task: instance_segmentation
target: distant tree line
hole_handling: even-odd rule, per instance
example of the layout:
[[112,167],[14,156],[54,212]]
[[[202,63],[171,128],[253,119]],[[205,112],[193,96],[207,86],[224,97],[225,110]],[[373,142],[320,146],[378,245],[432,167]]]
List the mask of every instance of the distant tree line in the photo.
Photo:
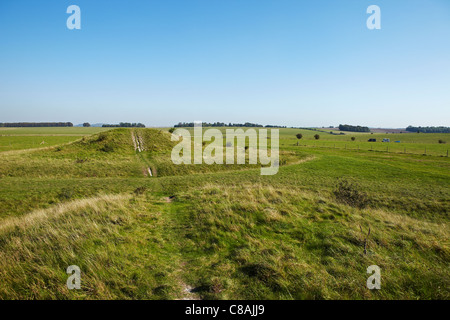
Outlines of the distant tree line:
[[450,133],[450,127],[438,126],[440,127],[423,127],[419,126],[419,127],[408,126],[405,131],[412,132],[433,133]]
[[121,122],[118,124],[103,124],[102,127],[135,127],[145,128],[145,125],[141,123],[127,123]]
[[367,127],[360,126],[344,125],[340,124],[342,125],[339,125],[339,130],[341,131],[358,132],[370,132],[370,129]]
[[[251,123],[247,122],[243,124],[239,123],[229,123],[217,122],[211,123],[203,122],[202,125],[203,127],[265,127],[263,126],[263,125]],[[184,122],[180,122],[177,124],[173,126],[176,127],[194,127],[194,123],[192,122],[188,123]],[[266,128],[285,128],[286,126],[265,125]]]
[[73,124],[70,122],[20,122],[16,123],[0,123],[0,127],[73,127]]
[[298,129],[306,130],[315,131],[323,131],[316,128],[313,128],[309,127],[311,128],[305,127],[291,127],[289,128]]

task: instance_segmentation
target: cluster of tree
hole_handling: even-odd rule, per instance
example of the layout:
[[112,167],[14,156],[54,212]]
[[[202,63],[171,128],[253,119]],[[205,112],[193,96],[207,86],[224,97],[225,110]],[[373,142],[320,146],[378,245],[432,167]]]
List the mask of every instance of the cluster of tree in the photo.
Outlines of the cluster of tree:
[[[219,122],[211,123],[203,122],[201,127],[255,127],[276,128],[286,128],[286,126],[270,125],[265,125],[265,126],[258,124],[251,123],[247,122],[243,124],[239,123],[228,123]],[[175,128],[180,127],[194,127],[194,123],[193,122],[189,123],[184,122],[180,122],[176,125],[174,125]]]
[[[299,140],[303,138],[303,135],[301,133],[297,133],[299,134],[296,134],[297,139],[299,139]],[[320,139],[320,135],[319,134],[315,134],[314,137],[317,141],[318,140]]]
[[[263,127],[263,125],[255,124],[246,122],[245,124],[233,123],[228,123],[219,122],[211,123],[203,122],[202,125],[204,127]],[[173,127],[194,127],[194,123],[193,122],[189,123],[183,122],[179,122],[178,124]]]
[[127,123],[121,122],[118,124],[103,124],[102,127],[131,127],[135,128],[136,127],[145,128],[145,125],[141,123]]
[[418,127],[408,126],[405,131],[412,132],[433,133],[450,133],[450,127],[438,126],[440,127]]
[[[227,123],[219,122],[211,123],[203,122],[202,125],[204,127],[263,127],[263,125],[257,124],[255,124],[247,122],[243,124],[235,123],[231,123],[225,124]],[[193,122],[189,123],[183,122],[179,122],[178,124],[173,127],[194,127],[194,123]]]
[[370,129],[367,127],[360,126],[344,125],[340,124],[342,125],[339,125],[339,130],[343,131],[356,132],[370,132]]
[[73,127],[73,124],[70,122],[20,122],[16,123],[0,123],[0,127]]
[[296,129],[300,129],[304,130],[317,131],[322,132],[324,131],[317,129],[319,128],[305,127],[291,127],[289,128]]
[[286,126],[282,126],[272,125],[265,125],[265,128],[286,128]]

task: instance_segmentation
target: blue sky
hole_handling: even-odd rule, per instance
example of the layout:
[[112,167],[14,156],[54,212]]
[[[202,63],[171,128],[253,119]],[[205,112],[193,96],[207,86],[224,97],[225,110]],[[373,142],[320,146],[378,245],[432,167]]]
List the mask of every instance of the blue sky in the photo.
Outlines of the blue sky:
[[[130,1],[72,0],[45,1],[1,0],[0,5],[0,122],[33,121],[56,121],[116,123],[120,121],[142,122],[149,126],[172,125],[180,121],[196,121],[252,122],[293,126],[326,126],[344,123],[382,127],[403,127],[409,125],[450,125],[450,0],[340,0],[186,0]],[[367,7],[373,3],[381,8],[381,30],[367,30]],[[81,8],[81,30],[68,30],[66,8],[73,3]]]

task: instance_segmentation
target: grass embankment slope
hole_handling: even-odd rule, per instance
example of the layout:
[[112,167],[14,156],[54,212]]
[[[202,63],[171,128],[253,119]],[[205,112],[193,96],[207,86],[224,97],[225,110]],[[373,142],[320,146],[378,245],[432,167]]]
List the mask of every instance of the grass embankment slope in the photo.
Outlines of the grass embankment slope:
[[[90,299],[100,298],[161,299],[203,298],[210,299],[340,299],[449,299],[449,253],[450,161],[444,157],[314,147],[312,137],[306,129],[300,146],[296,146],[295,129],[281,130],[282,160],[288,158],[276,176],[261,176],[259,168],[249,166],[241,169],[204,166],[173,167],[169,156],[173,143],[167,133],[154,129],[116,129],[67,144],[42,150],[0,153],[0,245],[0,298],[49,298]],[[380,266],[382,273],[382,289],[374,292],[366,288],[366,268],[374,264]],[[68,290],[65,284],[68,276],[65,271],[69,265],[78,265],[82,272],[82,290]],[[142,139],[144,151],[140,153],[134,150],[131,131]],[[353,184],[350,194],[336,186],[343,176]],[[144,171],[150,165],[157,176],[149,177]],[[364,241],[370,226],[371,231],[364,254]],[[190,286],[196,289],[194,294],[185,293]]]

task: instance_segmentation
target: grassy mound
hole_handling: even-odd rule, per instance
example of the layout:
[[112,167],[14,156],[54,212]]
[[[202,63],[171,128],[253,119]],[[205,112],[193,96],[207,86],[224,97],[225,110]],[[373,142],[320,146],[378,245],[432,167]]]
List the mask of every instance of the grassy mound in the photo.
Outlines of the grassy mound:
[[134,153],[130,130],[126,129],[117,129],[86,137],[84,137],[74,142],[44,149],[26,152],[21,151],[14,153],[0,154],[0,177],[56,178],[69,177],[89,178],[90,177],[121,177],[141,176],[140,164]]
[[[164,206],[166,202],[153,198],[135,197],[129,194],[105,195],[70,202],[47,209],[34,211],[25,216],[3,220],[0,229],[0,273],[2,280],[0,284],[0,298],[5,299],[164,299],[176,296],[177,292],[181,292],[180,282],[175,278],[167,278],[168,274],[177,268],[177,257],[170,255],[173,244],[165,227]],[[82,290],[68,290],[66,283],[68,276],[65,271],[69,265],[77,265],[81,268]]]

